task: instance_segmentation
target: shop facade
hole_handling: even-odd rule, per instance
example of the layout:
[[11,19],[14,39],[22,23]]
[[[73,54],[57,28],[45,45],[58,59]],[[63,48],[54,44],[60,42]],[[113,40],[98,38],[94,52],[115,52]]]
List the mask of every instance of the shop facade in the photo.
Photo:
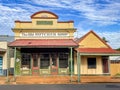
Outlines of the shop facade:
[[9,45],[9,47],[14,49],[14,60],[15,58],[14,64],[15,68],[14,71],[16,75],[67,75],[71,73],[73,73],[73,61],[74,49],[79,46],[78,45],[73,39],[74,39],[74,33],[76,30],[74,27],[74,22],[72,21],[61,21],[63,22],[58,21],[58,16],[55,14],[51,12],[47,11],[41,11],[36,13],[31,16],[32,21],[15,21],[15,28],[14,26],[13,31],[15,34],[15,41],[11,42]]

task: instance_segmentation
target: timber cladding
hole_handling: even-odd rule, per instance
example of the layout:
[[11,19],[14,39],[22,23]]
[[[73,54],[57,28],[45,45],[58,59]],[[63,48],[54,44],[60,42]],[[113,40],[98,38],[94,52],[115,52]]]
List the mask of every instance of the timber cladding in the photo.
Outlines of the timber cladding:
[[111,70],[111,74],[112,76],[118,74],[120,74],[120,60],[112,60],[110,66]]

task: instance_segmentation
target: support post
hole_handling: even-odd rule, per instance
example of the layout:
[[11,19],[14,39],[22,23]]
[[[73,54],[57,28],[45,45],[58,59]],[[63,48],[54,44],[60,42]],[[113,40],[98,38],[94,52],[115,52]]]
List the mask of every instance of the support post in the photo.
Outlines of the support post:
[[14,49],[14,82],[16,78],[16,46]]
[[81,66],[80,65],[81,61],[80,63],[81,59],[81,57],[79,52],[77,52],[77,66],[78,78],[78,84],[80,81],[80,73],[81,67],[80,69]]
[[107,61],[108,65],[108,73],[111,74],[111,73],[110,70],[111,72],[110,67],[110,60],[109,56]]
[[7,49],[7,75],[6,82],[9,82],[9,46]]
[[72,60],[73,62],[72,58],[73,60],[72,54],[73,50],[72,52],[72,47],[70,47],[70,55],[71,67],[71,80],[70,81],[72,82],[73,70],[73,69],[72,63],[73,65]]

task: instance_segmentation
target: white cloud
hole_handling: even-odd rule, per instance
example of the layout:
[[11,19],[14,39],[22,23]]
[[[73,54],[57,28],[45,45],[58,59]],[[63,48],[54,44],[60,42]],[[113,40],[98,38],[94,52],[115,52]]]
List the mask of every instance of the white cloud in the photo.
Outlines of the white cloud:
[[[97,35],[101,38],[105,37],[107,41],[108,40],[109,41],[108,44],[109,45],[114,49],[120,48],[120,42],[119,44],[120,40],[120,36],[119,38],[120,32],[120,31],[118,32],[104,32],[96,31],[98,32],[94,31]],[[88,30],[84,30],[80,29],[82,30],[76,32],[75,35],[76,38],[80,38],[81,37],[90,31]]]
[[[80,21],[79,25],[77,27],[79,31],[78,34],[79,35],[81,36],[88,32],[92,27],[93,24],[100,26],[111,25],[115,24],[119,24],[120,20],[120,0],[22,0],[27,3],[25,3],[19,4],[12,4],[12,6],[8,3],[5,4],[7,5],[0,4],[0,30],[5,31],[5,30],[7,31],[7,29],[12,30],[10,29],[14,27],[14,20],[18,20],[16,19],[23,20],[30,20],[30,16],[35,12],[42,10],[56,10],[60,9],[62,10],[67,9],[71,11],[76,11],[79,13],[74,13],[81,17],[82,15],[85,19],[84,21]],[[101,36],[104,35],[110,42],[113,48],[120,46],[119,41],[120,43],[120,37],[118,37],[120,33],[118,32],[113,32],[112,34],[109,32],[103,33],[99,32],[97,33]],[[84,26],[87,26],[86,22],[90,22],[89,23],[88,27],[89,26],[91,25],[91,27],[90,27],[86,29]],[[68,14],[61,13],[65,15],[63,16],[66,17],[68,16],[72,13]],[[105,4],[103,3],[96,3],[100,1],[101,2],[106,2]],[[75,15],[74,15],[75,17],[77,16]],[[10,34],[9,33],[9,32],[6,33]],[[30,2],[28,3],[26,2]],[[1,31],[0,32],[1,35]],[[42,7],[43,6],[45,7]],[[114,38],[111,38],[112,37]]]
[[[36,4],[45,6],[54,7],[55,10],[56,6],[58,8],[65,8],[78,11],[79,12],[84,16],[84,18],[91,20],[91,22],[96,23],[98,23],[98,25],[106,25],[117,24],[117,20],[118,22],[120,19],[119,14],[120,16],[120,1],[118,0],[31,0],[32,2]],[[106,2],[105,4],[103,3],[96,3],[99,2]]]
[[120,40],[120,36],[119,38],[120,32],[120,31],[118,32],[102,32],[104,33],[98,32],[98,33],[101,37],[105,37],[109,42],[107,43],[111,46],[113,46],[111,47],[115,49],[119,47],[120,47],[120,42],[119,44]]

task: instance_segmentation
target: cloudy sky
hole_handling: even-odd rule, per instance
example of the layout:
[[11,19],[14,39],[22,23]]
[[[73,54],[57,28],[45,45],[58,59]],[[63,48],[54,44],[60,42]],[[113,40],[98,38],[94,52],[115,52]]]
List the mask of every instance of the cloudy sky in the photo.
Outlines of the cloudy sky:
[[14,27],[14,21],[16,20],[27,21],[25,20],[31,21],[30,16],[36,12],[43,10],[51,11],[59,16],[59,21],[62,21],[73,20],[75,28],[77,28],[77,33],[75,33],[76,38],[77,37],[81,37],[82,36],[91,30],[93,30],[101,37],[105,37],[109,42],[108,44],[112,46],[112,48],[119,48],[120,46],[120,0],[0,0],[0,35],[14,35],[11,29],[12,28]]

